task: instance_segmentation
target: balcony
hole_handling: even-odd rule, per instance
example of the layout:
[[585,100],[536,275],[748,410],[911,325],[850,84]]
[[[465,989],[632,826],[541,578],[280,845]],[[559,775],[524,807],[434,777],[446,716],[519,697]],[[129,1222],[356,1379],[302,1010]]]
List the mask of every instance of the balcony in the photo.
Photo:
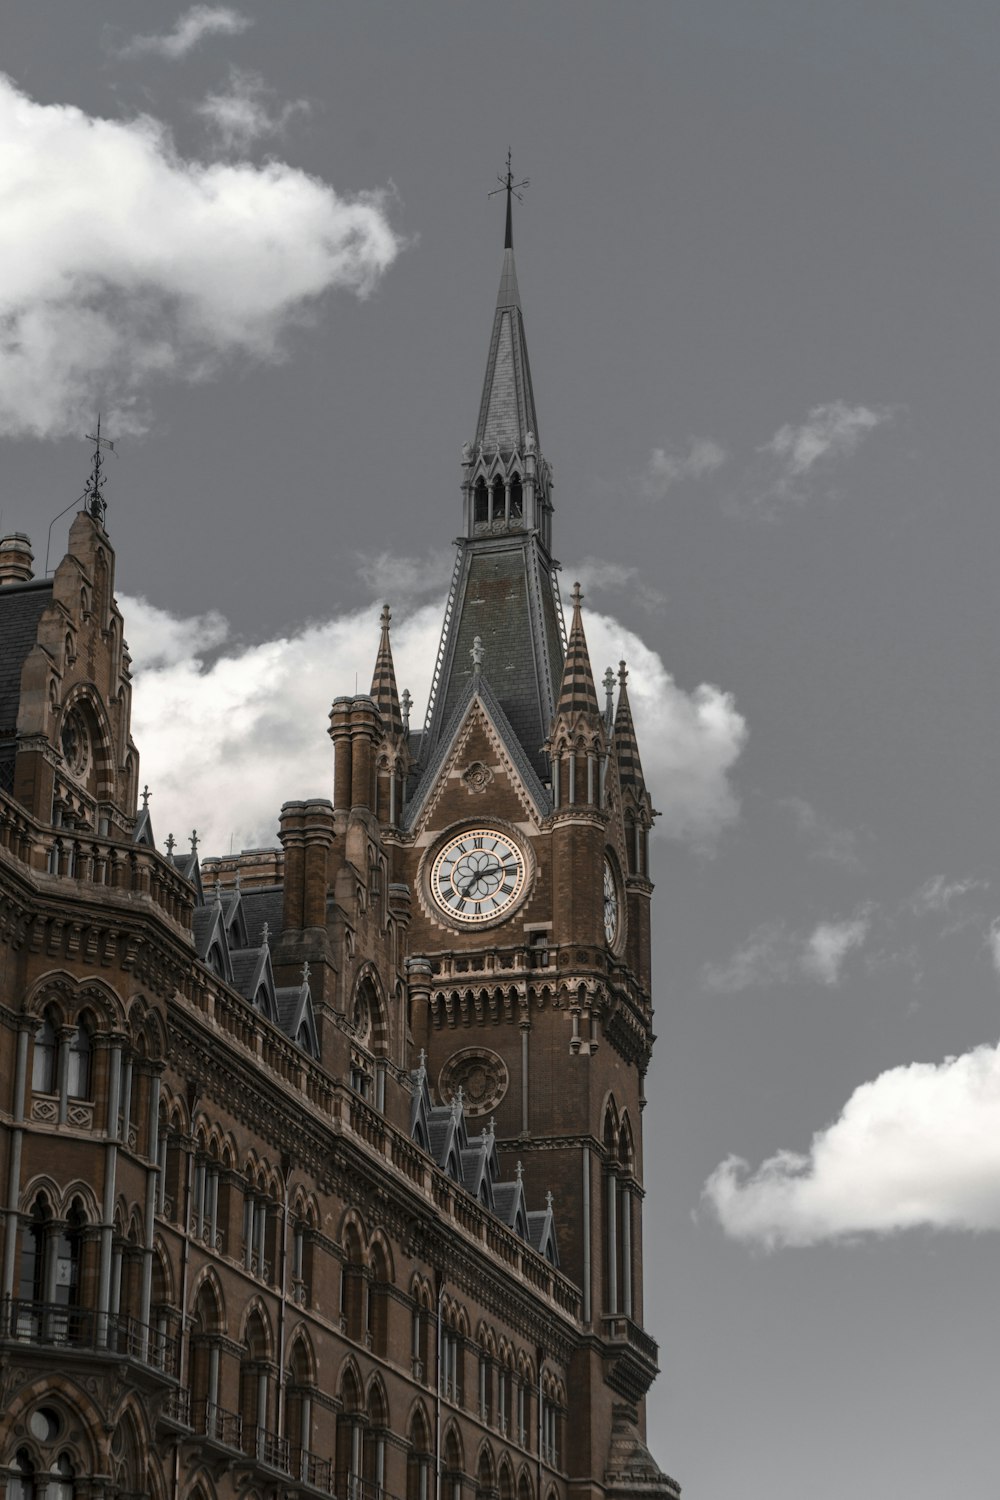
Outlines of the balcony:
[[242,1416],[205,1399],[190,1404],[190,1425],[197,1436],[239,1455],[257,1465],[300,1483],[326,1495],[335,1496],[335,1474],[333,1462],[291,1443],[288,1439],[256,1425],[244,1422]]
[[0,1314],[0,1340],[24,1345],[93,1353],[127,1359],[172,1379],[178,1375],[179,1339],[122,1314],[101,1314],[91,1309],[20,1299],[7,1299]]

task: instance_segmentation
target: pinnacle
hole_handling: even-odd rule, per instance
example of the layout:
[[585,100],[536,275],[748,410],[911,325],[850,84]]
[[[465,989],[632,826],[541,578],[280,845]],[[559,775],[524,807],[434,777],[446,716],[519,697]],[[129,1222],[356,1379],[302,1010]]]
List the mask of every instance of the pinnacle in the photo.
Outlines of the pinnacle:
[[575,716],[581,714],[592,714],[595,718],[599,717],[599,708],[582,619],[581,607],[583,596],[579,583],[575,583],[572,596],[573,612],[556,715]]
[[372,682],[371,695],[381,715],[385,729],[391,734],[403,735],[403,723],[389,638],[391,615],[390,607],[385,603],[380,616],[381,636]]
[[641,789],[645,786],[638,746],[627,688],[628,670],[623,659],[619,664],[619,695],[614,724],[614,739],[620,780],[623,786],[628,785]]

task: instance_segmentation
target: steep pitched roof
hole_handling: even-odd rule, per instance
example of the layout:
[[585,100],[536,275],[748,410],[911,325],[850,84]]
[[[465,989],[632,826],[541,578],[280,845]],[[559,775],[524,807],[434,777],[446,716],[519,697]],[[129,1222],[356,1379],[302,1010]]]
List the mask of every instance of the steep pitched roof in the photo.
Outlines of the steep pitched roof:
[[582,619],[582,594],[579,583],[575,583],[573,593],[573,613],[556,712],[556,716],[575,717],[582,714],[591,714],[596,718],[600,713]]
[[626,664],[623,659],[619,664],[619,696],[614,727],[614,741],[620,782],[623,787],[632,787],[638,790],[645,790],[645,784],[631,709],[627,691],[627,671]]
[[0,735],[15,732],[20,696],[21,675],[24,662],[37,640],[38,626],[42,613],[52,600],[54,581],[50,578],[0,586]]
[[498,449],[506,455],[514,451],[523,452],[528,431],[538,436],[538,427],[516,270],[512,245],[508,243],[505,249],[475,436],[475,446],[491,453]]
[[381,637],[373,677],[370,695],[380,712],[385,730],[394,735],[403,735],[403,724],[389,636],[391,616],[389,605],[385,604],[381,614]]
[[427,797],[437,781],[452,751],[456,739],[474,702],[478,700],[510,757],[514,768],[535,805],[539,818],[544,818],[551,810],[551,799],[527,756],[487,678],[480,675],[470,677],[455,708],[450,721],[408,802],[405,814],[405,827],[412,828],[418,820]]

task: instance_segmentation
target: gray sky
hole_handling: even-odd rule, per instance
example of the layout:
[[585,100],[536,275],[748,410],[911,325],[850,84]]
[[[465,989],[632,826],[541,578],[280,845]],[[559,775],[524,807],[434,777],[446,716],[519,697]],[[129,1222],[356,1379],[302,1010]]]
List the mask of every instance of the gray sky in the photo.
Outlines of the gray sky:
[[246,3],[176,31],[184,7],[127,0],[18,0],[4,10],[0,169],[1,312],[17,341],[0,358],[4,528],[31,532],[41,562],[49,520],[83,488],[88,412],[102,403],[123,435],[107,489],[119,576],[136,669],[137,728],[158,836],[199,825],[211,844],[263,837],[282,798],[329,790],[324,704],[372,669],[383,594],[420,707],[458,520],[458,454],[473,429],[501,257],[502,207],[485,199],[509,145],[530,186],[514,235],[544,452],[556,465],[556,553],[585,581],[595,670],[628,653],[657,807],[657,1052],[645,1120],[647,1324],[660,1341],[662,1372],[649,1405],[654,1450],[689,1496],[773,1500],[995,1495],[995,1270],[1000,1209],[996,834],[998,463],[997,139],[1000,12],[985,1],[662,0],[657,4]]

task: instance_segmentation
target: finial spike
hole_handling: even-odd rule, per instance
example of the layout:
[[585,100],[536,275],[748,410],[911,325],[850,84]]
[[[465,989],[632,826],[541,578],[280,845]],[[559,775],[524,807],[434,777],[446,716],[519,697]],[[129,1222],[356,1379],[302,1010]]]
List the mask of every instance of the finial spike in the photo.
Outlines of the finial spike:
[[413,699],[408,689],[404,688],[401,698],[401,713],[404,732],[409,733],[410,712]]
[[199,842],[197,831],[196,829],[191,831],[190,840],[191,854],[196,855],[198,850]]
[[545,1196],[546,1207],[551,1213],[554,1200],[551,1190],[548,1190]]
[[311,970],[307,959],[303,964],[301,980],[303,986],[308,986]]
[[142,805],[144,810],[148,809],[148,802],[152,794],[147,783],[145,784],[142,790]]
[[513,181],[511,149],[508,147],[506,162],[506,173],[502,176],[498,174],[498,180],[500,187],[491,191],[487,196],[491,197],[504,190],[506,196],[505,250],[513,248],[512,239],[512,198],[516,197],[519,202],[523,201],[522,189],[529,187],[529,178],[515,184]]
[[484,649],[481,637],[475,635],[473,646],[470,652],[473,662],[473,668],[474,678],[478,680],[480,675],[484,656]]
[[522,1184],[524,1170],[522,1162],[518,1159],[516,1166],[516,1179],[519,1184]]
[[261,935],[261,946],[265,948],[269,948],[269,924],[265,921],[262,928]]
[[175,840],[174,835],[170,833],[165,842],[165,846],[168,856],[172,856],[175,845]]

